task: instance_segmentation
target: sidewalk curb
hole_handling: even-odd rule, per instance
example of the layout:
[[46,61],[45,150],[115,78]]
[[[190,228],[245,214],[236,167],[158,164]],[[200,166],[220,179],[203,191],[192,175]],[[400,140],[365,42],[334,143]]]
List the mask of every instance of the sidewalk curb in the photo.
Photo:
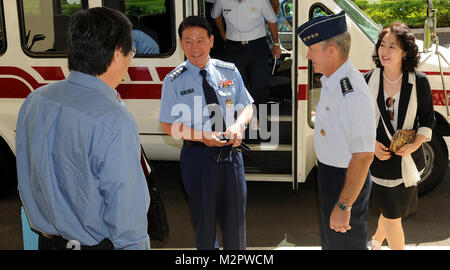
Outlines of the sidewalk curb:
[[[445,27],[441,28],[438,28],[436,29],[436,33],[450,33],[450,27]],[[415,34],[423,34],[424,29],[422,28],[417,28],[415,29],[411,29],[411,31]]]

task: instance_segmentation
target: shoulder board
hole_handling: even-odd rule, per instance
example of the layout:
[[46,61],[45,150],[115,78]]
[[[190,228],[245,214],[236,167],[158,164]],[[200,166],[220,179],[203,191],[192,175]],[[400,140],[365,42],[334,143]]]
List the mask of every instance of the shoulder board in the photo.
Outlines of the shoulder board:
[[220,60],[215,60],[214,63],[214,65],[220,67],[224,68],[233,69],[234,71],[235,67],[235,64],[229,62],[225,62]]
[[354,92],[352,86],[348,77],[345,77],[340,80],[340,81],[342,93],[344,97],[349,93]]
[[168,74],[168,75],[171,79],[172,80],[173,80],[183,73],[187,68],[183,65],[183,66],[178,67]]

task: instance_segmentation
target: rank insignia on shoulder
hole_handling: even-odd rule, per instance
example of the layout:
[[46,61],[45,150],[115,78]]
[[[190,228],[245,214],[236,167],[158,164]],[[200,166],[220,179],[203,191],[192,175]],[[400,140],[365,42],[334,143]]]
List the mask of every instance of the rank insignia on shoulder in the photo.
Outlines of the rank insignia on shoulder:
[[349,93],[354,92],[352,86],[348,77],[345,77],[340,80],[340,81],[342,93],[344,97]]
[[226,62],[219,60],[216,59],[214,62],[215,65],[220,67],[232,69],[234,70],[235,68],[235,64],[227,62]]
[[184,66],[180,66],[182,67],[179,67],[174,70],[170,73],[169,74],[169,78],[170,76],[171,80],[173,80],[183,73],[187,68]]

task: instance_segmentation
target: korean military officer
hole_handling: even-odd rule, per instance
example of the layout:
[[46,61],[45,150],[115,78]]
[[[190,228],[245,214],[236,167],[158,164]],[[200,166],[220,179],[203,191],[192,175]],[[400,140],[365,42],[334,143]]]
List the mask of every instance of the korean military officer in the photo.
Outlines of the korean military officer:
[[321,243],[323,249],[367,249],[367,223],[365,219],[371,187],[371,180],[368,171],[374,155],[376,130],[375,129],[375,113],[373,103],[369,95],[369,90],[361,73],[354,68],[348,57],[351,39],[348,31],[344,11],[335,15],[317,17],[300,26],[297,31],[300,38],[308,48],[307,59],[311,60],[315,71],[322,74],[322,89],[317,107],[314,134],[314,146],[318,162],[318,191],[321,225]]
[[[190,210],[196,233],[196,249],[217,249],[216,226],[218,217],[223,231],[223,249],[246,249],[246,227],[245,214],[247,193],[242,154],[237,149],[241,144],[244,130],[252,115],[252,99],[245,87],[239,72],[233,64],[210,58],[209,53],[214,41],[208,21],[204,17],[190,16],[181,23],[178,30],[181,46],[187,60],[166,76],[163,85],[159,120],[164,131],[169,135],[184,140],[180,156],[181,177],[189,200]],[[209,102],[211,97],[215,99],[215,103]],[[236,112],[237,118],[235,122],[234,116]],[[210,113],[209,109],[216,108]],[[225,121],[226,129],[222,126]]]
[[[216,0],[211,12],[211,16],[215,21],[220,33],[222,39],[226,41],[226,47],[224,55],[224,60],[234,63],[237,67],[242,75],[246,86],[249,90],[256,104],[261,104],[266,102],[270,89],[268,57],[270,53],[270,50],[266,40],[266,34],[265,21],[268,23],[272,37],[274,41],[272,51],[273,57],[280,58],[281,51],[278,36],[277,18],[271,5],[268,0]],[[225,18],[226,28],[226,34],[222,19]]]

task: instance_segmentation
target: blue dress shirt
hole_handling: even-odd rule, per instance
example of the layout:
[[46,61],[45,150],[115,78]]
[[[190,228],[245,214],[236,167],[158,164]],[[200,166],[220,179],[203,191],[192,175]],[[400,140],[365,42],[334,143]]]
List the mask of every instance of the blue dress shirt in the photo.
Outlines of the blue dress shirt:
[[100,79],[86,74],[73,71],[67,79],[44,86],[31,93],[21,107],[17,124],[16,149],[19,193],[32,228],[50,235],[60,235],[67,240],[77,240],[82,245],[96,245],[105,238],[112,241],[116,249],[150,249],[150,244],[147,229],[147,212],[150,200],[148,189],[140,161],[140,144],[137,125],[132,115],[120,104],[114,91]]
[[[200,69],[188,61],[186,61],[171,72],[166,77],[163,84],[159,121],[172,124],[176,122],[181,122],[186,126],[196,130],[211,131],[211,122],[208,111],[206,107],[206,101],[203,93],[202,80],[200,73]],[[239,112],[247,106],[253,103],[253,100],[245,87],[241,76],[234,64],[225,62],[215,59],[211,59],[204,68],[207,72],[207,81],[214,89],[224,116],[227,127],[234,123],[234,112]],[[224,123],[220,120],[218,123]]]
[[133,45],[136,49],[136,53],[141,54],[159,54],[160,52],[159,46],[150,36],[143,32],[139,30],[133,29],[132,32],[132,41]]

